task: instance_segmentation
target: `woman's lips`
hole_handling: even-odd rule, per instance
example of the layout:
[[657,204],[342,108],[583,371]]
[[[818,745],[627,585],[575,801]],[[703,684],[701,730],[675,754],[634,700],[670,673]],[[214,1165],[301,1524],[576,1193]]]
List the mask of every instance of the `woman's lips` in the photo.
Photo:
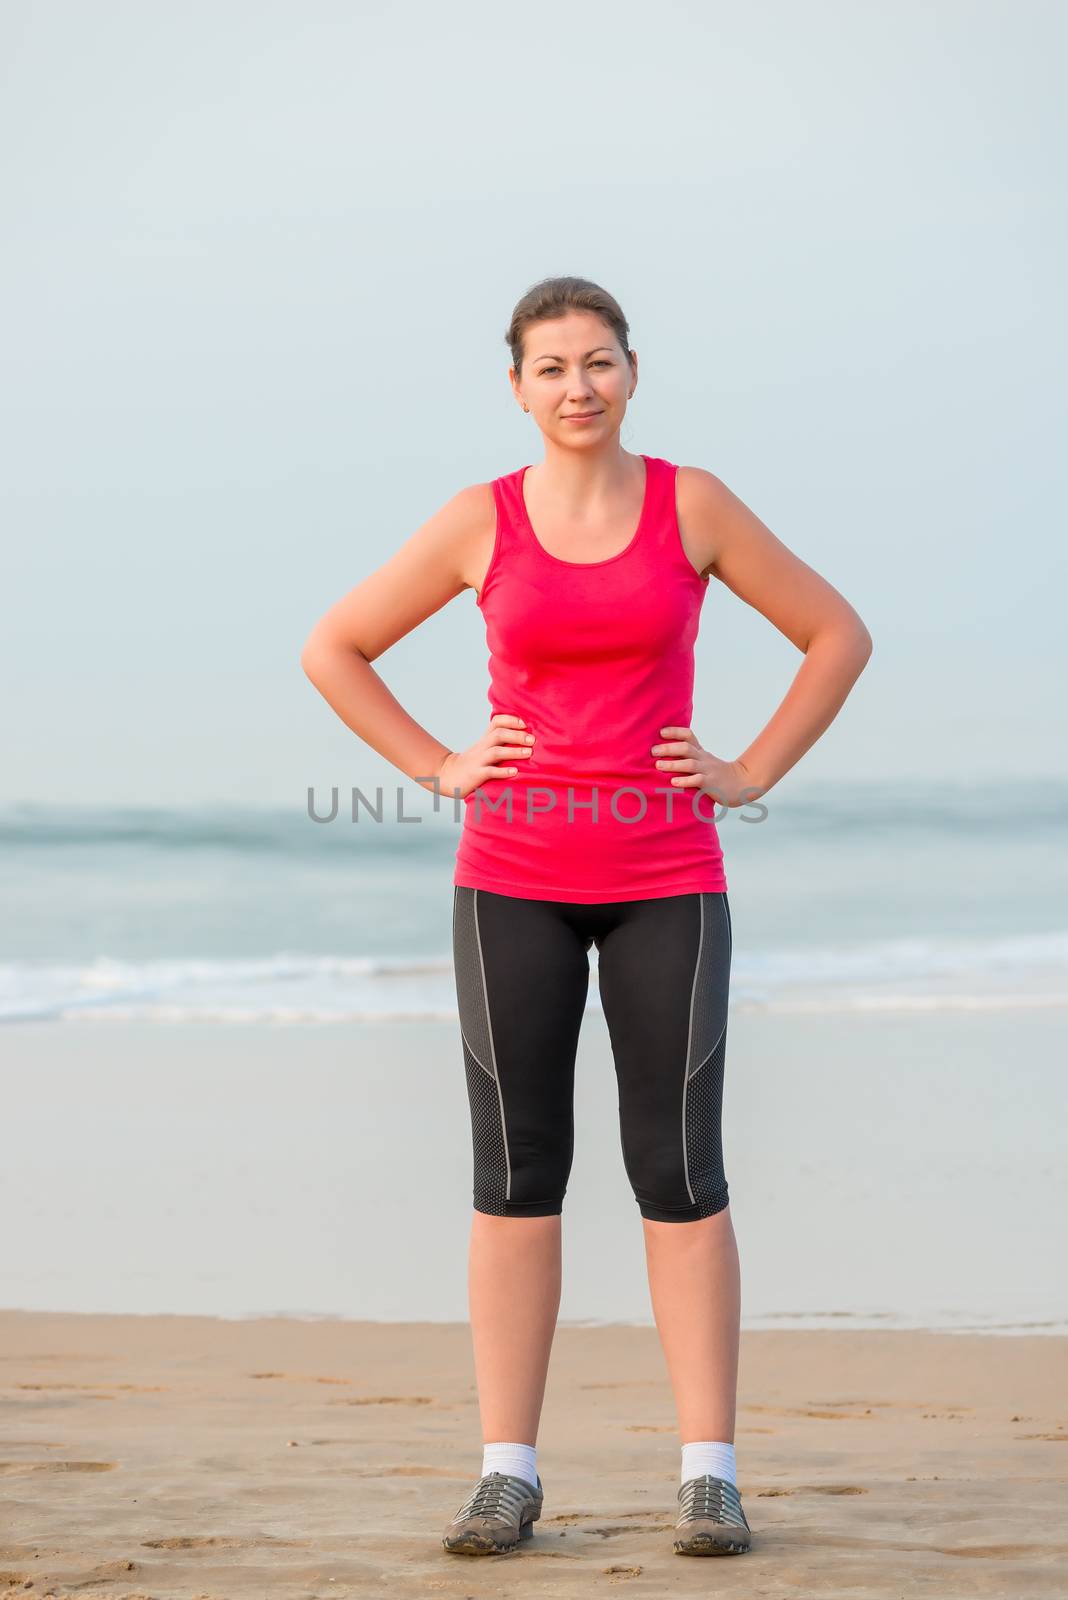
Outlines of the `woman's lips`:
[[593,413],[583,414],[572,414],[565,416],[564,420],[575,422],[585,422],[594,420],[603,413],[598,411]]

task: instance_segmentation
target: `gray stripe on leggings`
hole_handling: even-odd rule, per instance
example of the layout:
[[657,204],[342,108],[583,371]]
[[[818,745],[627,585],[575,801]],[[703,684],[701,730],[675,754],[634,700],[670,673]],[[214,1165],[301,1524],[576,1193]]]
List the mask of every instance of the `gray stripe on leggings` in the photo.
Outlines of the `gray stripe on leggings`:
[[704,917],[705,897],[702,892],[699,896],[700,920],[700,934],[692,984],[688,1026],[688,1037],[685,1061],[682,1102],[681,1128],[685,1181],[691,1203],[696,1204],[689,1177],[686,1129],[686,1112],[687,1090],[690,1073],[690,1058],[693,1047],[693,1033],[694,1005],[701,965],[701,957],[704,939]]
[[475,887],[473,894],[476,942],[479,954],[480,969],[484,1010],[492,1063],[492,1076],[496,1084],[507,1172],[505,1200],[510,1200],[511,1177],[510,1157],[503,1100],[496,1060],[491,1017],[490,1013],[478,913],[478,900],[479,890]]
[[[692,1079],[710,1059],[721,1042],[727,1027],[728,1017],[727,1007],[725,1005],[723,1023],[715,1042],[689,1074]],[[725,923],[728,948],[727,961],[729,969],[732,951],[732,945],[729,915],[725,895],[717,892],[716,897],[719,901],[723,918]],[[704,902],[705,895],[701,894]]]

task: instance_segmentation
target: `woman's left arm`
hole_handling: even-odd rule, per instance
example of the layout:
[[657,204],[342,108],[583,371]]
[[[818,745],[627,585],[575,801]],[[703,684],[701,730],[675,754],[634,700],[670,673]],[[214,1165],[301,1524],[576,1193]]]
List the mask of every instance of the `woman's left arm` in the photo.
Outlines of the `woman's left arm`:
[[704,556],[707,571],[766,618],[805,655],[786,695],[768,722],[733,764],[748,784],[745,797],[732,802],[739,805],[768,791],[801,758],[831,724],[872,653],[873,639],[858,613],[831,584],[784,545],[758,517],[713,474],[697,468],[680,468],[678,495],[679,521],[689,547]]

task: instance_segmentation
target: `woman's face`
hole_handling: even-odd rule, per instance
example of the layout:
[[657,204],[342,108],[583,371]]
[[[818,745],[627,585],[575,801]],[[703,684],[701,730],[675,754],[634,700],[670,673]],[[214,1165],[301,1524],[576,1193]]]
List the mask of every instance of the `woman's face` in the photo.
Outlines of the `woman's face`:
[[[625,356],[612,329],[594,312],[570,311],[563,316],[531,325],[525,332],[521,382],[516,383],[514,367],[509,374],[518,402],[527,405],[534,420],[547,437],[565,446],[581,445],[588,440],[600,443],[619,429],[636,382],[636,359],[633,367]],[[591,414],[588,420],[578,420],[582,414]]]

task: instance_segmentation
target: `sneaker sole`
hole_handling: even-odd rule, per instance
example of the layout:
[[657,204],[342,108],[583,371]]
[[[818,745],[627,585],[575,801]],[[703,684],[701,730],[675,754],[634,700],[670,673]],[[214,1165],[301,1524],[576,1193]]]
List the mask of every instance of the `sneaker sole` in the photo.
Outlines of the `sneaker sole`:
[[448,1552],[475,1555],[489,1555],[505,1553],[516,1548],[520,1541],[530,1539],[534,1533],[533,1518],[521,1525],[516,1539],[506,1544],[496,1542],[489,1534],[478,1531],[458,1535],[450,1540],[447,1536],[442,1539],[443,1546]]
[[749,1542],[740,1542],[735,1539],[719,1540],[708,1534],[697,1534],[690,1537],[676,1540],[674,1544],[674,1552],[683,1555],[708,1556],[748,1553],[750,1547]]

